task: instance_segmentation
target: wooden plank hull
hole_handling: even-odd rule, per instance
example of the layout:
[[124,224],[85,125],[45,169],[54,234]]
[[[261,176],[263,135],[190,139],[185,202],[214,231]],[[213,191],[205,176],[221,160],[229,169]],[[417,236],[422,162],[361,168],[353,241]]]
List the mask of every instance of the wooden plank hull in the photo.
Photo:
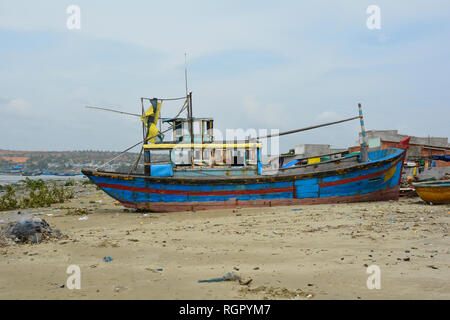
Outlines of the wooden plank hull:
[[328,203],[339,203],[365,201],[398,200],[400,176],[405,152],[400,150],[378,161],[372,161],[347,168],[307,174],[224,178],[212,177],[198,178],[152,177],[83,170],[84,174],[90,178],[93,182],[113,198],[121,202],[124,206],[158,212],[204,210],[220,208],[255,207]]

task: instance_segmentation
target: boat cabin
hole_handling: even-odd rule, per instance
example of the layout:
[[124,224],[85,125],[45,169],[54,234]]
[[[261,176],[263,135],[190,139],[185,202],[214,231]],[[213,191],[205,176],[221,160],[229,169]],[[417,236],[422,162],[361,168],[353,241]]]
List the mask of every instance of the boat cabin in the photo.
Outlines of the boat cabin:
[[[209,118],[192,118],[192,122],[189,118],[171,118],[161,120],[172,125],[173,131],[173,137],[172,141],[164,141],[151,144],[144,144],[144,175],[165,177],[178,176],[243,175],[256,175],[261,174],[262,169],[261,158],[261,151],[262,145],[259,143],[251,143],[247,141],[242,142],[234,141],[230,142],[224,141],[214,141],[213,130],[213,119]],[[190,126],[192,126],[192,136],[190,133]]]

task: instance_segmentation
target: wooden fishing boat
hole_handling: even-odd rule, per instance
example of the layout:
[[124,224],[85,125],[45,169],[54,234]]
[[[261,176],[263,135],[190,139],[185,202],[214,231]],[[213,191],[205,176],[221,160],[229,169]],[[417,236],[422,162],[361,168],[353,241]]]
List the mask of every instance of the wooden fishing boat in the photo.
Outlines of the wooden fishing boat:
[[428,203],[439,204],[446,203],[450,203],[450,180],[442,180],[440,181],[433,181],[421,182],[413,183],[414,188],[421,199]]
[[[149,136],[150,132],[159,132],[151,125],[157,123],[160,110],[159,99],[149,99],[152,105],[152,112],[145,112],[142,99],[142,119],[147,121],[141,152],[133,168],[135,170],[142,153],[144,157],[144,173],[138,174],[133,170],[127,173],[108,172],[99,168],[81,170],[84,174],[106,193],[127,207],[159,212],[202,210],[220,208],[253,207],[387,200],[398,200],[401,173],[409,140],[401,143],[398,148],[371,151],[367,150],[361,106],[359,104],[359,116],[335,122],[279,133],[279,136],[312,129],[360,118],[363,140],[360,153],[331,158],[316,158],[300,162],[284,167],[273,169],[263,168],[260,139],[241,141],[216,142],[212,136],[213,120],[209,118],[193,118],[192,113],[192,93],[186,99],[188,115],[185,119],[176,117],[164,120],[173,131],[173,141],[156,141],[155,135]],[[160,153],[166,153],[166,159],[161,161]]]

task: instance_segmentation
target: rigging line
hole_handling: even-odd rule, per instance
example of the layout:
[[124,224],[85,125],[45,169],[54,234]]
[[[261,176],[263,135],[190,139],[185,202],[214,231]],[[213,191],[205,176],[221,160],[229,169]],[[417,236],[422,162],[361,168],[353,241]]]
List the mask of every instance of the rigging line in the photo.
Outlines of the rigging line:
[[[170,125],[170,127],[163,131],[149,138],[145,138],[145,139],[139,142],[125,150],[115,157],[111,159],[102,165],[96,168],[96,170],[103,167],[119,157],[123,154],[135,147],[141,143],[144,143],[149,140],[153,138],[158,136],[158,134],[163,134],[168,131],[173,129],[175,127],[172,125]],[[187,106],[187,97],[183,97],[186,99],[185,102],[178,113],[174,118],[177,118]],[[140,115],[137,116],[141,117]]]
[[106,111],[115,112],[117,113],[130,115],[135,116],[141,117],[142,116],[137,114],[125,112],[111,109],[105,108],[94,106],[86,106],[86,108],[92,109],[96,109]]
[[305,131],[313,129],[331,125],[340,123],[352,120],[359,119],[360,117],[361,116],[357,116],[353,117],[337,121],[321,124],[304,128],[291,130],[274,134],[264,136],[260,136],[255,138],[248,139],[251,141],[264,138],[268,138],[277,136],[281,136],[294,133]]
[[188,97],[186,96],[182,96],[184,97],[174,98],[163,98],[157,100],[164,101],[179,100],[185,99]]
[[188,97],[186,96],[181,96],[183,97],[173,98],[154,98],[143,97],[141,98],[149,100],[156,99],[160,101],[165,101],[180,100],[185,99]]
[[187,104],[188,100],[186,99],[183,105],[177,115],[174,117],[172,118],[177,118],[187,107],[188,105]]
[[96,170],[105,166],[113,161],[122,155],[140,144],[145,142],[153,138],[158,136],[158,134],[164,133],[172,129],[172,127],[171,127],[167,129],[151,137],[143,139],[145,140],[140,141],[132,146],[123,151],[113,158],[109,160],[100,166],[95,168]]

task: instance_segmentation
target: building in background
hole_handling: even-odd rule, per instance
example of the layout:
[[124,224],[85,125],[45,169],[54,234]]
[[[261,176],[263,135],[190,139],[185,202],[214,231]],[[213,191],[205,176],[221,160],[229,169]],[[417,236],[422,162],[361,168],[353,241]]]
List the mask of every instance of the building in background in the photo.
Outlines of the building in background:
[[[450,162],[436,160],[432,160],[432,157],[438,155],[446,155],[450,154],[450,146],[446,137],[421,137],[411,136],[410,145],[405,159],[410,162],[417,162],[426,166],[433,164],[433,166],[440,167],[450,166]],[[384,149],[394,147],[404,138],[408,137],[408,135],[398,134],[398,130],[370,130],[366,132],[369,148],[379,148]],[[349,148],[349,152],[354,152],[359,151],[359,145]]]
[[[450,173],[450,162],[437,160],[432,158],[440,156],[450,155],[450,146],[448,142],[448,138],[440,137],[421,137],[411,136],[410,143],[406,156],[406,160],[401,178],[405,180],[408,176],[412,176],[419,180],[436,179],[440,179]],[[409,135],[398,134],[398,130],[371,130],[366,132],[369,149],[384,149],[397,146],[400,141]],[[349,152],[359,152],[360,146],[349,147]],[[360,138],[361,141],[361,133]]]

